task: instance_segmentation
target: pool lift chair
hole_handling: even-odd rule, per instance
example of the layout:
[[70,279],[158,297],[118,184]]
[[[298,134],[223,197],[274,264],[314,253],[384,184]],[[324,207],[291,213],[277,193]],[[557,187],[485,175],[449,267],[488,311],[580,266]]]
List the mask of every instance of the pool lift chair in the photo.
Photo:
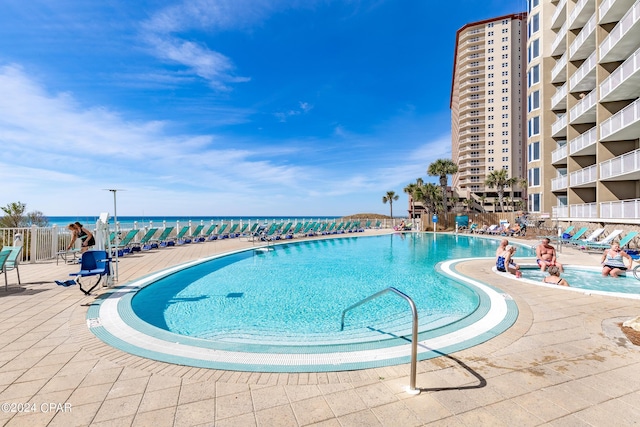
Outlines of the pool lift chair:
[[[111,258],[108,256],[107,251],[101,250],[91,250],[83,253],[81,259],[81,270],[75,273],[71,273],[70,276],[76,276],[75,280],[82,292],[87,296],[99,285],[103,276],[110,276],[110,266]],[[94,276],[99,276],[97,282],[86,291],[83,287],[80,278]]]

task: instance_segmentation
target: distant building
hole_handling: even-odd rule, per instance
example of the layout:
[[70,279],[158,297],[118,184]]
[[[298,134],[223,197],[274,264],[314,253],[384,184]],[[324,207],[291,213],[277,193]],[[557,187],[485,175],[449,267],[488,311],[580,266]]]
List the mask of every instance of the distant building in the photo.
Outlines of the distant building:
[[[460,170],[452,178],[452,189],[461,200],[470,199],[469,209],[480,211],[493,211],[497,204],[497,189],[489,189],[484,184],[487,177],[494,170],[506,169],[510,177],[526,178],[526,13],[518,13],[467,24],[457,31],[450,104],[451,112],[452,158]],[[510,205],[515,208],[517,201],[525,197],[524,188],[505,188],[505,196],[510,198]]]
[[640,0],[528,0],[527,86],[528,136],[528,210],[534,213],[547,213],[560,220],[640,223]]

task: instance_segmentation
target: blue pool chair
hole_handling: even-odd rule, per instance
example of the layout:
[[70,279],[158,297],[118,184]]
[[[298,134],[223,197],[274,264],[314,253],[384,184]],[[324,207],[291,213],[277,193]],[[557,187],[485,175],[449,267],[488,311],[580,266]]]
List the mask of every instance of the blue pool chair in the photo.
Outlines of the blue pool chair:
[[[108,256],[106,251],[102,250],[95,250],[91,251],[87,251],[82,254],[81,261],[81,270],[76,273],[71,273],[70,276],[76,276],[76,282],[83,293],[88,296],[99,284],[103,276],[110,274],[110,259]],[[97,276],[99,276],[98,281],[89,289],[85,291],[79,278],[84,277]]]

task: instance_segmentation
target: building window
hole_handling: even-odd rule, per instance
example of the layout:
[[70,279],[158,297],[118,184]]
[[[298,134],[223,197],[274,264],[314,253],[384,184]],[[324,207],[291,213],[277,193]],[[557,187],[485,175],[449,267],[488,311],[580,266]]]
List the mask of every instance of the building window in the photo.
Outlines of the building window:
[[539,4],[539,0],[529,0],[529,11],[538,6]]
[[533,92],[528,96],[528,112],[535,110],[540,108],[540,100],[539,91],[537,90]]
[[494,69],[494,65],[488,65],[487,69],[489,70],[493,70]]
[[502,136],[508,136],[509,132],[507,131],[502,131]]
[[488,111],[491,112],[495,111],[494,110],[494,107],[488,107]]
[[508,117],[508,113],[503,113],[502,116],[503,119],[507,119]]
[[530,38],[532,34],[534,34],[539,31],[540,27],[539,13],[535,13],[531,18],[529,22],[528,29],[528,35]]
[[487,53],[493,53],[494,51],[494,49],[493,48],[489,48],[487,51]]
[[494,150],[492,149],[488,149],[488,154],[494,154]]
[[508,71],[502,71],[502,76],[508,76]]
[[536,66],[531,67],[528,73],[528,87],[530,87],[535,84],[539,83],[540,81],[539,65],[534,65]]
[[504,147],[503,149],[502,147],[502,151],[503,153],[507,153],[509,152],[509,148],[508,147]]
[[493,95],[494,94],[494,90],[488,90],[488,95]]
[[503,122],[502,125],[502,127],[509,127],[509,123],[507,122]]
[[539,148],[540,144],[539,142],[534,142],[528,145],[528,158],[529,162],[539,160],[540,158],[540,152]]
[[494,163],[494,158],[490,157],[489,159],[488,157],[488,162],[492,163],[493,161]]
[[539,44],[539,39],[536,39],[530,42],[528,49],[528,61],[530,62],[535,59],[539,57],[540,53]]
[[529,119],[528,124],[528,136],[531,137],[535,135],[539,135],[540,131],[540,116],[536,116]]
[[494,166],[489,166],[488,169],[490,171],[494,171]]
[[509,140],[507,139],[503,139],[502,142],[503,145],[507,145],[509,144]]
[[540,212],[541,209],[540,204],[540,196],[539,192],[534,194],[529,194],[529,206],[528,208],[529,212]]
[[538,168],[533,168],[528,170],[528,186],[531,187],[540,186],[540,169]]
[[503,88],[502,91],[502,93],[508,93],[508,88]]

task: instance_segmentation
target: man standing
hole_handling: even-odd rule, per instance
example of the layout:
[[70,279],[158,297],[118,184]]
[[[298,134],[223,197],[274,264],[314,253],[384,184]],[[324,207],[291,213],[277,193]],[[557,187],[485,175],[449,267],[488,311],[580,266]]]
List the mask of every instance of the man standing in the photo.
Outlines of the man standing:
[[543,238],[540,245],[537,246],[536,251],[537,262],[541,269],[541,271],[545,271],[550,266],[557,266],[562,273],[563,271],[562,264],[558,263],[556,259],[556,252],[554,247],[550,243],[550,238]]

